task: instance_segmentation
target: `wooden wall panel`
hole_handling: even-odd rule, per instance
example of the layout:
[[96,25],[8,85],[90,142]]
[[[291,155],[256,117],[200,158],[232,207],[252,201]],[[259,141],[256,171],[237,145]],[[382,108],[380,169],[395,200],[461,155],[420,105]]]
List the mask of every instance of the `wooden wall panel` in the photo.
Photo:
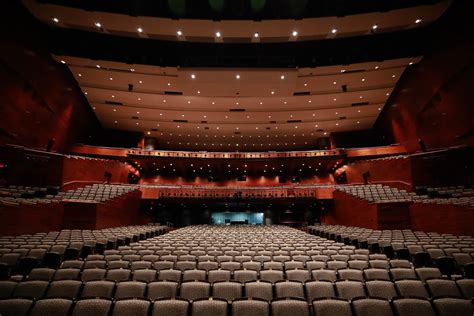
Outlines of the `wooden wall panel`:
[[10,206],[0,205],[0,235],[11,235],[30,234],[40,232],[56,231],[61,229],[63,220],[63,206],[58,203],[56,204]]

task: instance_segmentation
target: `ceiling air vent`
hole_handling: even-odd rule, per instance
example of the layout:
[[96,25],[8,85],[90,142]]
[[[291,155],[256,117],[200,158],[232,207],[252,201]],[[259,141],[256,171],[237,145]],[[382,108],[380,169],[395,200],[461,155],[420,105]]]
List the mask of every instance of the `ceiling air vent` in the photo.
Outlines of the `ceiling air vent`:
[[173,122],[180,123],[188,123],[188,120],[173,120]]
[[317,129],[317,132],[323,132],[325,130],[321,129]]
[[341,120],[344,120],[348,117],[343,116],[338,118]]
[[209,130],[209,127],[204,127],[205,130]]
[[132,119],[138,120],[140,118],[137,116],[132,116]]
[[271,128],[270,127],[266,127],[266,130],[270,130]]
[[205,121],[201,121],[202,124],[207,124],[209,122]]
[[293,95],[295,96],[310,95],[310,92],[308,91],[304,91],[306,92],[294,92]]
[[270,121],[270,124],[276,124],[278,122],[274,121]]
[[287,123],[302,123],[302,120],[287,120]]
[[158,131],[158,129],[154,128],[152,128],[151,131]]
[[106,101],[105,100],[105,104],[113,105],[122,106],[123,104],[122,102]]
[[233,133],[236,135],[240,135],[241,133],[242,132],[237,132],[237,131]]
[[247,110],[245,109],[236,108],[232,109],[229,109],[230,112],[244,112]]
[[352,103],[352,106],[360,106],[369,105],[369,102],[359,102],[355,103]]
[[178,91],[164,91],[164,94],[167,95],[183,95],[183,93]]

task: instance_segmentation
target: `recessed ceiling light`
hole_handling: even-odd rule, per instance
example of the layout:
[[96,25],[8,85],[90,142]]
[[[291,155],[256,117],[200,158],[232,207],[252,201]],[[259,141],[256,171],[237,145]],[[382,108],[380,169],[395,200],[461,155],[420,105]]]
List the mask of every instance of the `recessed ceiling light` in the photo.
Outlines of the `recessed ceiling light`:
[[54,17],[52,18],[53,22],[58,23],[59,21],[60,20],[56,17]]
[[335,85],[338,83],[335,81],[332,83]]
[[409,62],[409,64],[410,66],[414,64],[413,62]]
[[364,82],[365,82],[365,78],[362,78],[361,81]]
[[335,112],[336,115],[338,115],[338,112]]
[[115,95],[110,96],[113,98],[115,98]]
[[364,98],[362,97],[364,96],[359,96],[360,99]]
[[165,103],[167,102],[166,99],[163,99],[162,102]]
[[85,95],[89,94],[87,93],[89,92],[84,92]]
[[215,34],[216,37],[219,38],[221,37],[221,34],[218,30]]
[[197,93],[200,94],[201,93],[198,89]]
[[97,68],[101,68],[101,66],[97,64],[96,67]]
[[258,38],[259,37],[259,33],[257,32],[255,32],[254,35],[255,38]]
[[335,99],[334,97],[333,101],[337,101],[336,97]]
[[175,33],[179,36],[182,36],[182,32],[183,31],[179,30]]
[[140,114],[140,112],[138,111],[135,113]]
[[240,75],[238,74],[234,77],[236,77],[236,79],[240,79]]
[[422,22],[422,18],[419,18],[415,20],[415,23],[418,24]]
[[139,122],[137,122],[136,125],[139,125]]
[[116,112],[117,110],[118,109],[113,109],[113,112]]
[[297,31],[293,31],[292,34],[293,38],[294,37],[298,36],[298,32]]
[[149,135],[152,133],[149,131],[146,133]]
[[111,77],[109,77],[109,80],[112,81],[114,79]]
[[212,102],[213,106],[215,103],[213,100]]
[[286,78],[285,77],[284,75],[280,75],[282,76],[280,77],[282,80]]
[[119,122],[116,120],[113,122],[116,124]]
[[378,29],[378,25],[376,24],[375,23],[372,27],[372,30],[374,30]]
[[142,84],[144,82],[141,80],[139,80],[139,83]]
[[171,83],[167,83],[168,86],[171,86]]
[[143,33],[143,28],[139,27],[137,29],[138,34],[139,33]]
[[63,60],[59,61],[63,64],[65,64],[67,63]]
[[356,111],[359,113],[362,111],[360,110]]
[[190,102],[192,101],[187,101],[188,104],[192,103]]
[[275,92],[273,91],[271,91],[272,96]]
[[307,83],[304,83],[305,88],[307,85]]
[[360,121],[357,121],[357,124],[360,124]]
[[77,75],[80,77],[82,77],[82,74],[80,73]]
[[135,72],[135,69],[133,68],[130,69],[131,72]]
[[196,77],[196,75],[195,74],[191,74],[191,79],[195,79]]
[[331,31],[332,34],[336,34],[337,33],[337,29],[335,28],[334,27]]
[[287,101],[284,101],[284,104],[287,104]]
[[390,94],[391,93],[386,93],[386,96],[389,96]]
[[378,110],[380,111],[381,109],[379,106]]
[[262,102],[258,103],[261,105],[264,103]]
[[97,28],[101,28],[102,26],[100,22],[95,22],[94,24]]
[[324,132],[324,135],[327,135],[327,132]]
[[379,69],[379,66],[375,66],[375,70]]
[[312,101],[313,100],[308,100],[308,103],[311,103]]

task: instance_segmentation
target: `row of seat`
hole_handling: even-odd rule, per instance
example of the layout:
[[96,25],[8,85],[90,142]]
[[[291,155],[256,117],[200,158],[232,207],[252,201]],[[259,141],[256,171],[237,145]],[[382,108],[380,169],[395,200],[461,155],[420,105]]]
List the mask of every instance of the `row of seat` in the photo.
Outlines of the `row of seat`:
[[418,298],[399,298],[391,302],[380,298],[360,298],[350,301],[334,298],[316,299],[310,305],[305,301],[294,298],[276,299],[271,302],[255,299],[238,299],[229,304],[227,301],[219,299],[203,299],[190,302],[184,299],[163,299],[152,302],[145,299],[125,299],[114,301],[96,298],[89,298],[76,301],[60,298],[50,298],[34,301],[22,298],[0,300],[0,314],[5,315],[25,316],[30,315],[58,315],[87,316],[92,314],[98,316],[125,316],[129,315],[144,316],[189,316],[231,316],[246,316],[250,315],[261,316],[286,316],[290,315],[299,316],[328,316],[332,315],[345,316],[396,316],[410,316],[414,315],[433,316],[472,316],[474,309],[469,300],[456,298],[441,298],[431,301]]
[[82,270],[75,268],[61,268],[57,270],[48,268],[38,268],[34,269],[26,276],[20,276],[20,278],[11,277],[17,280],[57,280],[72,279],[85,281],[90,280],[98,280],[107,279],[116,281],[129,280],[140,280],[149,282],[155,280],[172,280],[178,282],[190,280],[199,280],[213,282],[223,280],[235,280],[243,283],[248,281],[259,280],[274,282],[285,280],[291,280],[303,282],[314,280],[321,280],[334,282],[339,279],[340,280],[349,279],[362,281],[367,280],[382,280],[393,281],[405,279],[411,279],[424,281],[431,278],[439,278],[444,277],[438,268],[391,268],[390,270],[375,268],[370,268],[362,270],[354,269],[341,269],[337,270],[323,269],[315,269],[310,271],[305,269],[293,269],[284,271],[280,270],[264,269],[259,271],[250,269],[237,269],[233,270],[223,269],[212,269],[208,270],[198,269],[191,269],[182,271],[173,269],[164,269],[158,270],[140,267],[134,270],[123,268],[104,269],[100,268],[90,268]]
[[225,299],[229,301],[246,296],[268,300],[284,297],[295,297],[305,299],[310,302],[316,298],[333,297],[338,297],[346,299],[353,299],[357,297],[381,297],[390,300],[399,296],[412,296],[426,298],[433,298],[445,296],[474,299],[474,280],[462,279],[456,281],[443,279],[428,279],[425,283],[419,280],[401,280],[393,282],[384,280],[361,281],[355,280],[338,280],[334,282],[324,281],[309,281],[305,282],[291,281],[278,281],[274,283],[266,281],[250,281],[243,283],[236,281],[218,281],[211,283],[203,281],[191,280],[180,283],[173,281],[156,281],[146,282],[134,280],[117,282],[105,280],[82,281],[76,280],[36,281],[0,281],[0,298],[17,297],[30,297],[36,299],[46,297],[65,297],[73,299],[88,297],[105,297],[117,299],[126,298],[147,298],[153,300],[164,297],[180,297],[192,300],[211,297]]

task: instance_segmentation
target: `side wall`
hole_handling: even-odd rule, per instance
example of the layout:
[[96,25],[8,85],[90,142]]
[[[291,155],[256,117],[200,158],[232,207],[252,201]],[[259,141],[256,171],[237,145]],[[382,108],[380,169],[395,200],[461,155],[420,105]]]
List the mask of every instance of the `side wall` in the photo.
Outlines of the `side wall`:
[[433,27],[432,47],[427,47],[427,52],[420,63],[408,68],[402,77],[383,110],[376,123],[375,127],[388,136],[392,143],[402,143],[411,152],[420,151],[418,139],[423,139],[428,149],[439,148],[466,144],[474,145],[474,127],[473,123],[474,111],[472,104],[472,84],[474,80],[474,69],[473,65],[474,45],[472,38],[474,34],[474,20],[471,15],[470,1],[454,1],[450,10]]

